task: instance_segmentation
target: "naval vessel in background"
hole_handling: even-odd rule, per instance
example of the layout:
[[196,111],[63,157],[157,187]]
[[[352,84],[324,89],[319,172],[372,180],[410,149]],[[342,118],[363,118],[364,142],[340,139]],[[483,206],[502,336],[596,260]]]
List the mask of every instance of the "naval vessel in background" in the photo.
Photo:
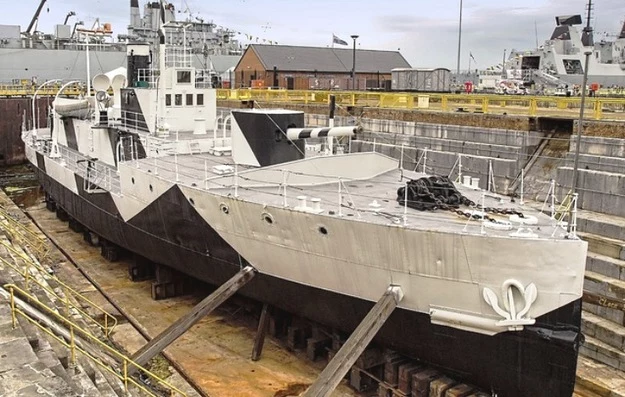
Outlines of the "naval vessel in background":
[[[63,23],[55,26],[54,33],[50,34],[37,31],[36,26],[46,1],[42,0],[25,32],[19,25],[0,24],[0,83],[9,83],[16,80],[29,80],[36,84],[52,79],[71,80],[84,80],[87,75],[87,58],[84,54],[87,41],[90,49],[89,63],[92,75],[113,70],[126,64],[126,42],[142,42],[158,45],[158,29],[163,18],[168,22],[175,22],[177,11],[172,3],[146,2],[142,14],[137,0],[130,0],[130,20],[127,33],[117,34],[117,41],[113,37],[113,27],[107,23],[100,24],[98,20],[88,29],[79,19],[72,25],[68,23],[72,17],[76,17],[75,12],[69,12]],[[170,42],[192,49],[194,68],[204,71],[204,79],[215,83],[222,77],[225,81],[230,77],[229,70],[235,67],[244,50],[236,37],[236,32],[221,27],[197,17],[192,20],[188,18],[169,38]]]
[[538,84],[555,85],[581,85],[584,72],[585,53],[590,52],[588,75],[588,82],[599,84],[605,87],[617,86],[625,87],[625,22],[615,40],[611,41],[604,38],[598,41],[593,40],[593,33],[578,29],[583,21],[580,15],[555,17],[556,25],[550,38],[541,46],[535,49],[527,51],[512,51],[508,61],[505,66],[505,77],[510,80],[521,80]]
[[[214,285],[221,285],[247,265],[259,272],[240,292],[244,295],[348,333],[354,330],[380,298],[390,291],[399,304],[376,336],[376,341],[501,396],[570,396],[573,392],[580,339],[581,301],[587,244],[550,217],[501,197],[484,193],[470,177],[462,183],[406,169],[402,161],[374,152],[342,154],[334,138],[355,136],[357,127],[305,128],[303,112],[283,110],[217,110],[215,89],[202,84],[202,73],[193,68],[193,50],[175,41],[181,25],[167,20],[162,12],[158,51],[152,52],[150,44],[127,44],[128,69],[94,77],[93,84],[97,96],[73,99],[58,97],[53,106],[51,126],[24,131],[27,158],[35,169],[48,200],[105,241]],[[310,139],[327,139],[327,150],[321,153],[311,150]]]

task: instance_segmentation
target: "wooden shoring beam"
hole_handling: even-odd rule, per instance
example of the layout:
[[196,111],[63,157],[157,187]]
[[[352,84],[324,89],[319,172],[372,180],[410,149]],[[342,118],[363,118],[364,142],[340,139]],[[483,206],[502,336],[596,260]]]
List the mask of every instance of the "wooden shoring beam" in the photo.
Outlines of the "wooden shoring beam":
[[[255,274],[255,268],[248,266],[239,271],[239,272],[193,308],[190,312],[179,319],[135,353],[131,360],[140,366],[144,367],[148,361],[160,353],[195,324],[214,310],[226,300],[233,295],[251,280]],[[129,372],[136,372],[137,369],[133,365]]]
[[303,397],[329,397],[347,373],[367,347],[377,333],[403,298],[403,294],[400,287],[391,285],[363,320],[330,362],[325,368],[317,379],[305,393]]

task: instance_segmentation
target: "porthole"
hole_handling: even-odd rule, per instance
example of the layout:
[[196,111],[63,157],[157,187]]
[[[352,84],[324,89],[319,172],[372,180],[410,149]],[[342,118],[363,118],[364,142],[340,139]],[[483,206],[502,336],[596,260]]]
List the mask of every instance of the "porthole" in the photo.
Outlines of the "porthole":
[[272,215],[266,212],[261,213],[261,217],[267,224],[272,225],[274,224],[274,219]]
[[135,180],[133,176],[131,179],[132,184],[135,184]]
[[320,233],[325,236],[326,235],[328,235],[328,231],[326,227],[322,226],[320,226],[318,230],[319,232]]
[[195,203],[193,198],[189,198],[189,202],[190,202],[192,206],[195,206]]
[[220,209],[223,214],[229,214],[229,208],[226,204],[222,203],[220,205]]
[[153,187],[150,183],[149,188],[150,192],[153,192]]

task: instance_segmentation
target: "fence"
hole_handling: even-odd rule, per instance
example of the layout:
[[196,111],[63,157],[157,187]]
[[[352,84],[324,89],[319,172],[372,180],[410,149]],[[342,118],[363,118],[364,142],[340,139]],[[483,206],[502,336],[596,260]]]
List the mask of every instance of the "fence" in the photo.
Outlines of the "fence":
[[[312,91],[243,89],[233,90],[219,89],[218,100],[260,101],[264,102],[327,105],[332,94],[336,97],[337,105],[344,106],[374,107],[383,109],[430,110],[448,112],[461,110],[489,114],[510,114],[531,116],[550,115],[577,117],[581,106],[581,98],[577,97],[536,96],[516,95],[451,94],[423,93],[354,92],[336,91]],[[625,98],[611,98],[594,97],[586,99],[586,118],[599,120],[604,119],[625,119]]]

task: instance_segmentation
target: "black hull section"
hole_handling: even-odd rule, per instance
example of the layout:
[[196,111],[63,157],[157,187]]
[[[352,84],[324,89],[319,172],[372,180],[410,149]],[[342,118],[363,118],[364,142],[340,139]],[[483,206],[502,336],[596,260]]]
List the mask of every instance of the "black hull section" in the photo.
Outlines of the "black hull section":
[[[574,388],[578,345],[580,337],[581,301],[577,301],[538,319],[536,325],[518,333],[505,333],[490,337],[446,327],[432,325],[428,315],[397,309],[376,337],[376,341],[407,355],[434,365],[465,382],[474,384],[486,390],[497,392],[499,396],[571,396]],[[213,284],[223,283],[237,272],[244,261],[199,216],[176,186],[127,223],[123,221],[108,193],[89,194],[82,191],[76,195],[39,169],[38,176],[46,192],[74,218],[91,230],[114,243],[158,263],[167,265],[200,280]],[[320,323],[348,332],[354,329],[374,304],[369,302],[298,284],[259,273],[240,293],[244,295]],[[83,181],[77,178],[80,191]]]

